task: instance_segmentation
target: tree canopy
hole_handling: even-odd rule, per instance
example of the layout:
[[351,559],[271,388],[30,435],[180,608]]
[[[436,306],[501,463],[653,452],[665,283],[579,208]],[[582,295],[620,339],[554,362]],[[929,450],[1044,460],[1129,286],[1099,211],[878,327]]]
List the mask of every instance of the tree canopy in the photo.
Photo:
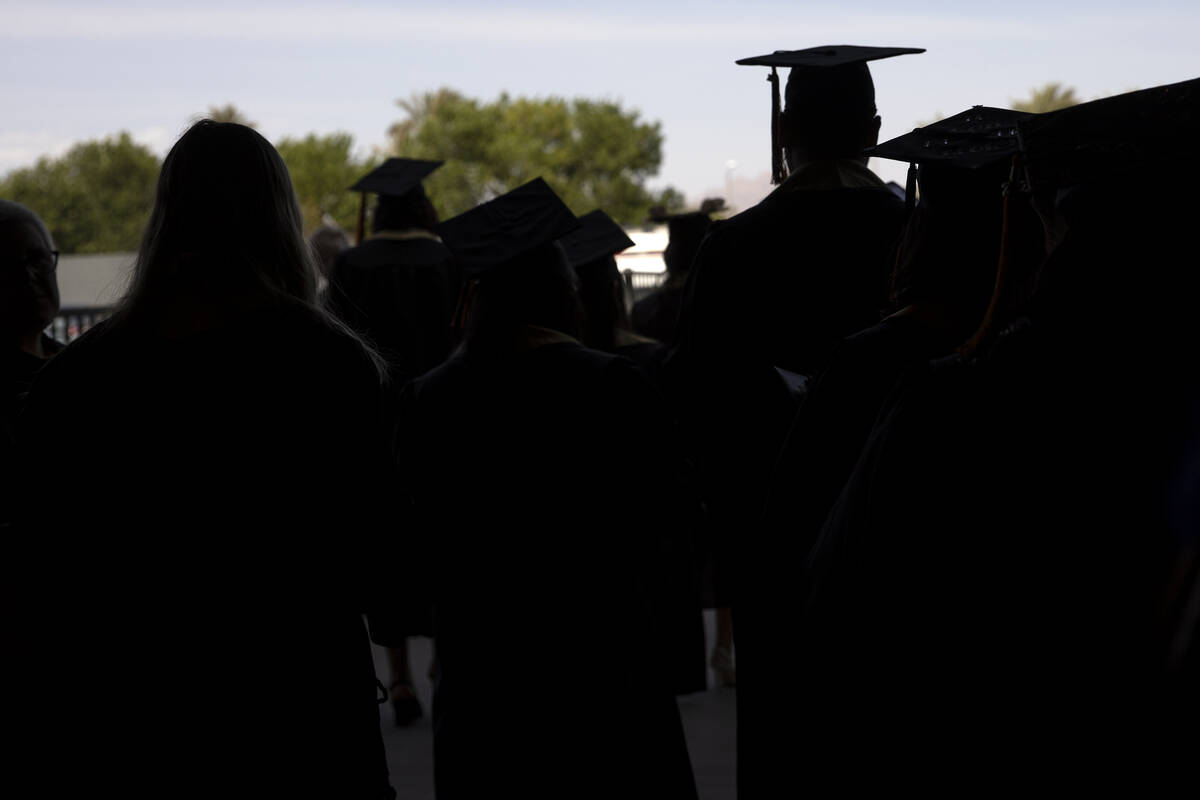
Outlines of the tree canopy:
[[60,158],[43,157],[30,167],[15,170],[0,180],[0,196],[26,205],[42,218],[54,236],[58,249],[65,253],[98,253],[136,250],[152,205],[160,163],[158,157],[146,147],[135,142],[127,131],[115,136],[77,144]]
[[356,159],[353,154],[353,135],[343,132],[325,135],[309,134],[303,138],[284,138],[276,143],[276,147],[288,167],[303,213],[305,231],[310,232],[318,226],[331,221],[350,231],[356,224],[359,196],[346,189],[377,164],[378,158]]
[[1050,82],[1039,88],[1032,89],[1029,98],[1025,100],[1014,100],[1011,107],[1015,110],[1036,113],[1043,113],[1058,110],[1079,104],[1081,100],[1077,96],[1074,88],[1064,86],[1058,82]]
[[[492,103],[471,99],[445,88],[398,103],[407,116],[388,130],[393,154],[448,162],[427,180],[430,196],[443,218],[455,215],[541,175],[578,215],[599,207],[626,225],[644,222],[651,207],[683,208],[683,196],[670,186],[653,195],[644,184],[661,166],[663,137],[659,123],[641,120],[639,112],[606,100],[512,97],[504,93]],[[78,143],[60,158],[45,157],[0,179],[0,196],[26,204],[44,219],[63,253],[92,253],[136,250],[153,202],[160,160],[156,154],[123,131],[111,137]],[[283,138],[275,144],[288,167],[302,208],[306,232],[330,221],[350,230],[356,222],[358,196],[346,189],[381,161],[381,156],[355,157],[353,137],[348,132]],[[242,111],[230,105],[209,107],[209,118],[253,125]]]
[[[659,122],[641,121],[639,111],[623,109],[619,103],[605,100],[513,97],[503,92],[496,101],[485,102],[463,96],[446,87],[397,102],[407,116],[389,129],[393,155],[447,162],[425,181],[431,198],[443,218],[457,214],[541,175],[577,215],[599,207],[625,224],[642,223],[650,206],[661,203],[645,186],[646,180],[657,173],[662,161],[663,136]],[[677,191],[667,197],[676,200]]]
[[251,120],[239,109],[231,103],[224,106],[209,106],[206,116],[216,122],[229,122],[241,124],[253,128],[257,128],[257,123]]

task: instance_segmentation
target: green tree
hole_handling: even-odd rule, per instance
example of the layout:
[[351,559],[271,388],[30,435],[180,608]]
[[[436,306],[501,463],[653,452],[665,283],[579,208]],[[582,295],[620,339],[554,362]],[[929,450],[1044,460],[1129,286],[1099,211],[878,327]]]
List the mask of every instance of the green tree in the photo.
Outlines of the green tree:
[[133,141],[129,133],[122,132],[113,137],[76,144],[61,158],[42,157],[34,166],[13,171],[0,182],[0,196],[25,204],[41,216],[49,228],[60,251],[66,253],[93,253],[131,251],[138,249],[142,232],[152,206],[160,163],[158,157],[147,148]]
[[1023,100],[1014,100],[1011,107],[1015,110],[1036,113],[1042,113],[1054,111],[1073,106],[1081,102],[1073,88],[1064,86],[1058,82],[1050,82],[1039,88],[1032,89],[1029,99]]
[[242,112],[231,103],[221,106],[209,106],[206,117],[217,122],[231,122],[241,124],[256,129],[257,123],[251,120]]
[[671,186],[667,186],[658,193],[653,199],[653,207],[661,209],[663,213],[670,214],[680,213],[686,210],[686,199],[683,193]]
[[444,88],[397,102],[408,115],[389,130],[393,155],[447,162],[426,181],[430,196],[442,217],[455,215],[538,176],[543,177],[576,214],[600,207],[621,223],[639,224],[657,199],[645,187],[646,180],[656,174],[661,164],[663,137],[659,123],[641,121],[639,111],[623,109],[617,102],[603,100],[513,97],[505,93],[490,103],[468,98],[453,90]]
[[350,133],[339,132],[322,136],[312,133],[303,138],[284,138],[275,145],[287,165],[303,212],[305,229],[308,233],[330,218],[346,230],[353,230],[356,224],[359,195],[348,191],[348,187],[377,164],[377,159],[356,160],[353,154],[353,137]]

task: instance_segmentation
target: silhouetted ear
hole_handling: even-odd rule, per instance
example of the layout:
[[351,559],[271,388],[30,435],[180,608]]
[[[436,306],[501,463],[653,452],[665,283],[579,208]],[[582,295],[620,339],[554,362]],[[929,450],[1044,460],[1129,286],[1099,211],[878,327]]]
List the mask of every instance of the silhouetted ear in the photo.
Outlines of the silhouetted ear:
[[881,123],[881,117],[876,115],[868,126],[865,132],[866,141],[864,143],[865,147],[871,147],[878,144],[879,134]]
[[790,120],[790,116],[786,109],[778,116],[778,121],[779,147],[784,148],[793,146],[795,133],[793,126]]

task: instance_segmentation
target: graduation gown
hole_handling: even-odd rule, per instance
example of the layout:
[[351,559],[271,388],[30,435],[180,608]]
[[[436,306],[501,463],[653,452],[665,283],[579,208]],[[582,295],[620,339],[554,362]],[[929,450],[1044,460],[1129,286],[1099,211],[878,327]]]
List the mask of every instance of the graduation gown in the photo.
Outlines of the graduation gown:
[[754,560],[754,581],[744,586],[739,598],[739,620],[752,640],[749,671],[739,683],[739,701],[744,741],[754,744],[743,768],[757,787],[771,787],[789,779],[794,767],[788,756],[800,749],[796,726],[781,730],[772,720],[802,718],[809,698],[797,688],[797,676],[807,655],[792,632],[802,614],[806,592],[803,567],[825,520],[856,464],[880,412],[902,373],[952,348],[945,337],[914,317],[900,314],[847,338],[820,377],[809,387],[772,473],[770,490],[763,517],[763,535],[773,557]]
[[0,527],[11,523],[12,505],[11,488],[21,468],[13,451],[13,439],[15,423],[28,391],[36,374],[47,362],[49,358],[61,351],[63,346],[55,340],[42,334],[42,347],[48,358],[40,358],[14,347],[0,354],[0,484],[4,489],[0,502]]
[[451,347],[451,320],[458,297],[458,280],[451,252],[431,233],[417,230],[379,232],[340,254],[330,274],[326,300],[327,308],[370,342],[389,362],[396,387],[440,364],[449,355]]
[[[371,343],[388,362],[392,395],[396,396],[407,381],[439,365],[449,356],[452,345],[452,319],[459,291],[456,265],[448,248],[431,232],[412,229],[403,231],[380,231],[366,238],[362,243],[341,253],[332,270],[325,298],[325,307]],[[410,604],[396,604],[391,615],[372,620],[372,639],[385,646],[401,646],[409,635],[432,635],[430,611],[423,603]],[[393,566],[392,580],[401,583],[416,580],[415,574],[424,566],[410,559],[402,559]]]
[[428,529],[423,537],[429,591],[433,599],[440,674],[434,701],[435,784],[441,800],[516,792],[528,797],[695,797],[695,788],[660,638],[663,631],[662,574],[679,561],[675,551],[688,532],[672,494],[683,467],[667,445],[644,442],[639,468],[664,476],[660,491],[639,492],[622,480],[634,436],[648,434],[636,421],[659,406],[655,393],[629,361],[588,349],[556,332],[531,327],[519,352],[483,356],[466,351],[411,384],[405,392],[397,448],[418,517]]
[[[936,751],[952,766],[938,779],[950,781],[1000,769],[1017,782],[1049,775],[1074,781],[1105,777],[1114,763],[1132,763],[1173,738],[1165,714],[1159,604],[1171,553],[1163,492],[1178,399],[1144,386],[1128,408],[1158,417],[1116,415],[1095,400],[1094,365],[1080,359],[1077,350],[1028,327],[1011,334],[983,361],[944,360],[914,374],[894,397],[823,528],[810,560],[807,604],[798,628],[805,656],[799,673],[808,689],[799,731],[815,783],[842,782],[850,764],[869,759],[880,766],[864,780],[929,784],[911,771],[911,764]],[[1011,760],[1013,731],[1019,731],[1022,758]],[[907,735],[918,718],[923,735]]]
[[[72,792],[83,786],[128,797],[255,796],[388,798],[391,794],[379,727],[376,678],[362,615],[381,605],[373,594],[399,525],[390,514],[386,540],[376,510],[391,462],[382,421],[382,378],[359,345],[304,308],[264,307],[238,319],[167,340],[147,327],[96,327],[49,363],[36,380],[18,429],[18,445],[36,481],[21,487],[18,550],[10,563],[8,621],[17,631],[10,667],[19,673],[20,702],[7,722],[21,730],[23,780]],[[61,470],[64,458],[75,467],[68,478],[49,484],[40,477]],[[313,428],[316,412],[328,422]]]
[[798,172],[757,206],[712,227],[690,273],[681,315],[679,337],[666,371],[668,391],[680,392],[681,407],[690,409],[689,432],[698,455],[708,500],[718,526],[739,527],[761,512],[767,477],[796,409],[793,396],[775,368],[810,376],[822,370],[841,339],[876,324],[887,293],[890,255],[902,223],[903,205],[887,187],[856,161],[813,165]]
[[759,205],[712,226],[690,272],[679,323],[677,345],[668,364],[669,390],[680,391],[680,406],[690,410],[688,428],[713,526],[720,599],[733,605],[739,677],[739,788],[748,798],[756,768],[755,756],[777,725],[766,696],[758,713],[751,709],[756,683],[767,691],[755,668],[770,656],[756,652],[756,643],[783,634],[763,627],[738,602],[744,586],[751,586],[782,561],[778,537],[758,525],[771,468],[796,410],[795,398],[775,368],[811,376],[821,371],[841,339],[876,323],[887,296],[891,252],[903,222],[903,203],[859,161],[813,163],[798,171]]

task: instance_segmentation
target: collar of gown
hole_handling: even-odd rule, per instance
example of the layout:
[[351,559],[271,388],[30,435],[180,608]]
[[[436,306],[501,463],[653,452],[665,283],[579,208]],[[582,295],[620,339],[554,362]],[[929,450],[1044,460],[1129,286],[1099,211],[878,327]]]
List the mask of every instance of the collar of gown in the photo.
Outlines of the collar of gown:
[[773,193],[786,193],[796,191],[822,191],[846,189],[879,188],[886,184],[858,159],[838,159],[810,162],[799,166]]

